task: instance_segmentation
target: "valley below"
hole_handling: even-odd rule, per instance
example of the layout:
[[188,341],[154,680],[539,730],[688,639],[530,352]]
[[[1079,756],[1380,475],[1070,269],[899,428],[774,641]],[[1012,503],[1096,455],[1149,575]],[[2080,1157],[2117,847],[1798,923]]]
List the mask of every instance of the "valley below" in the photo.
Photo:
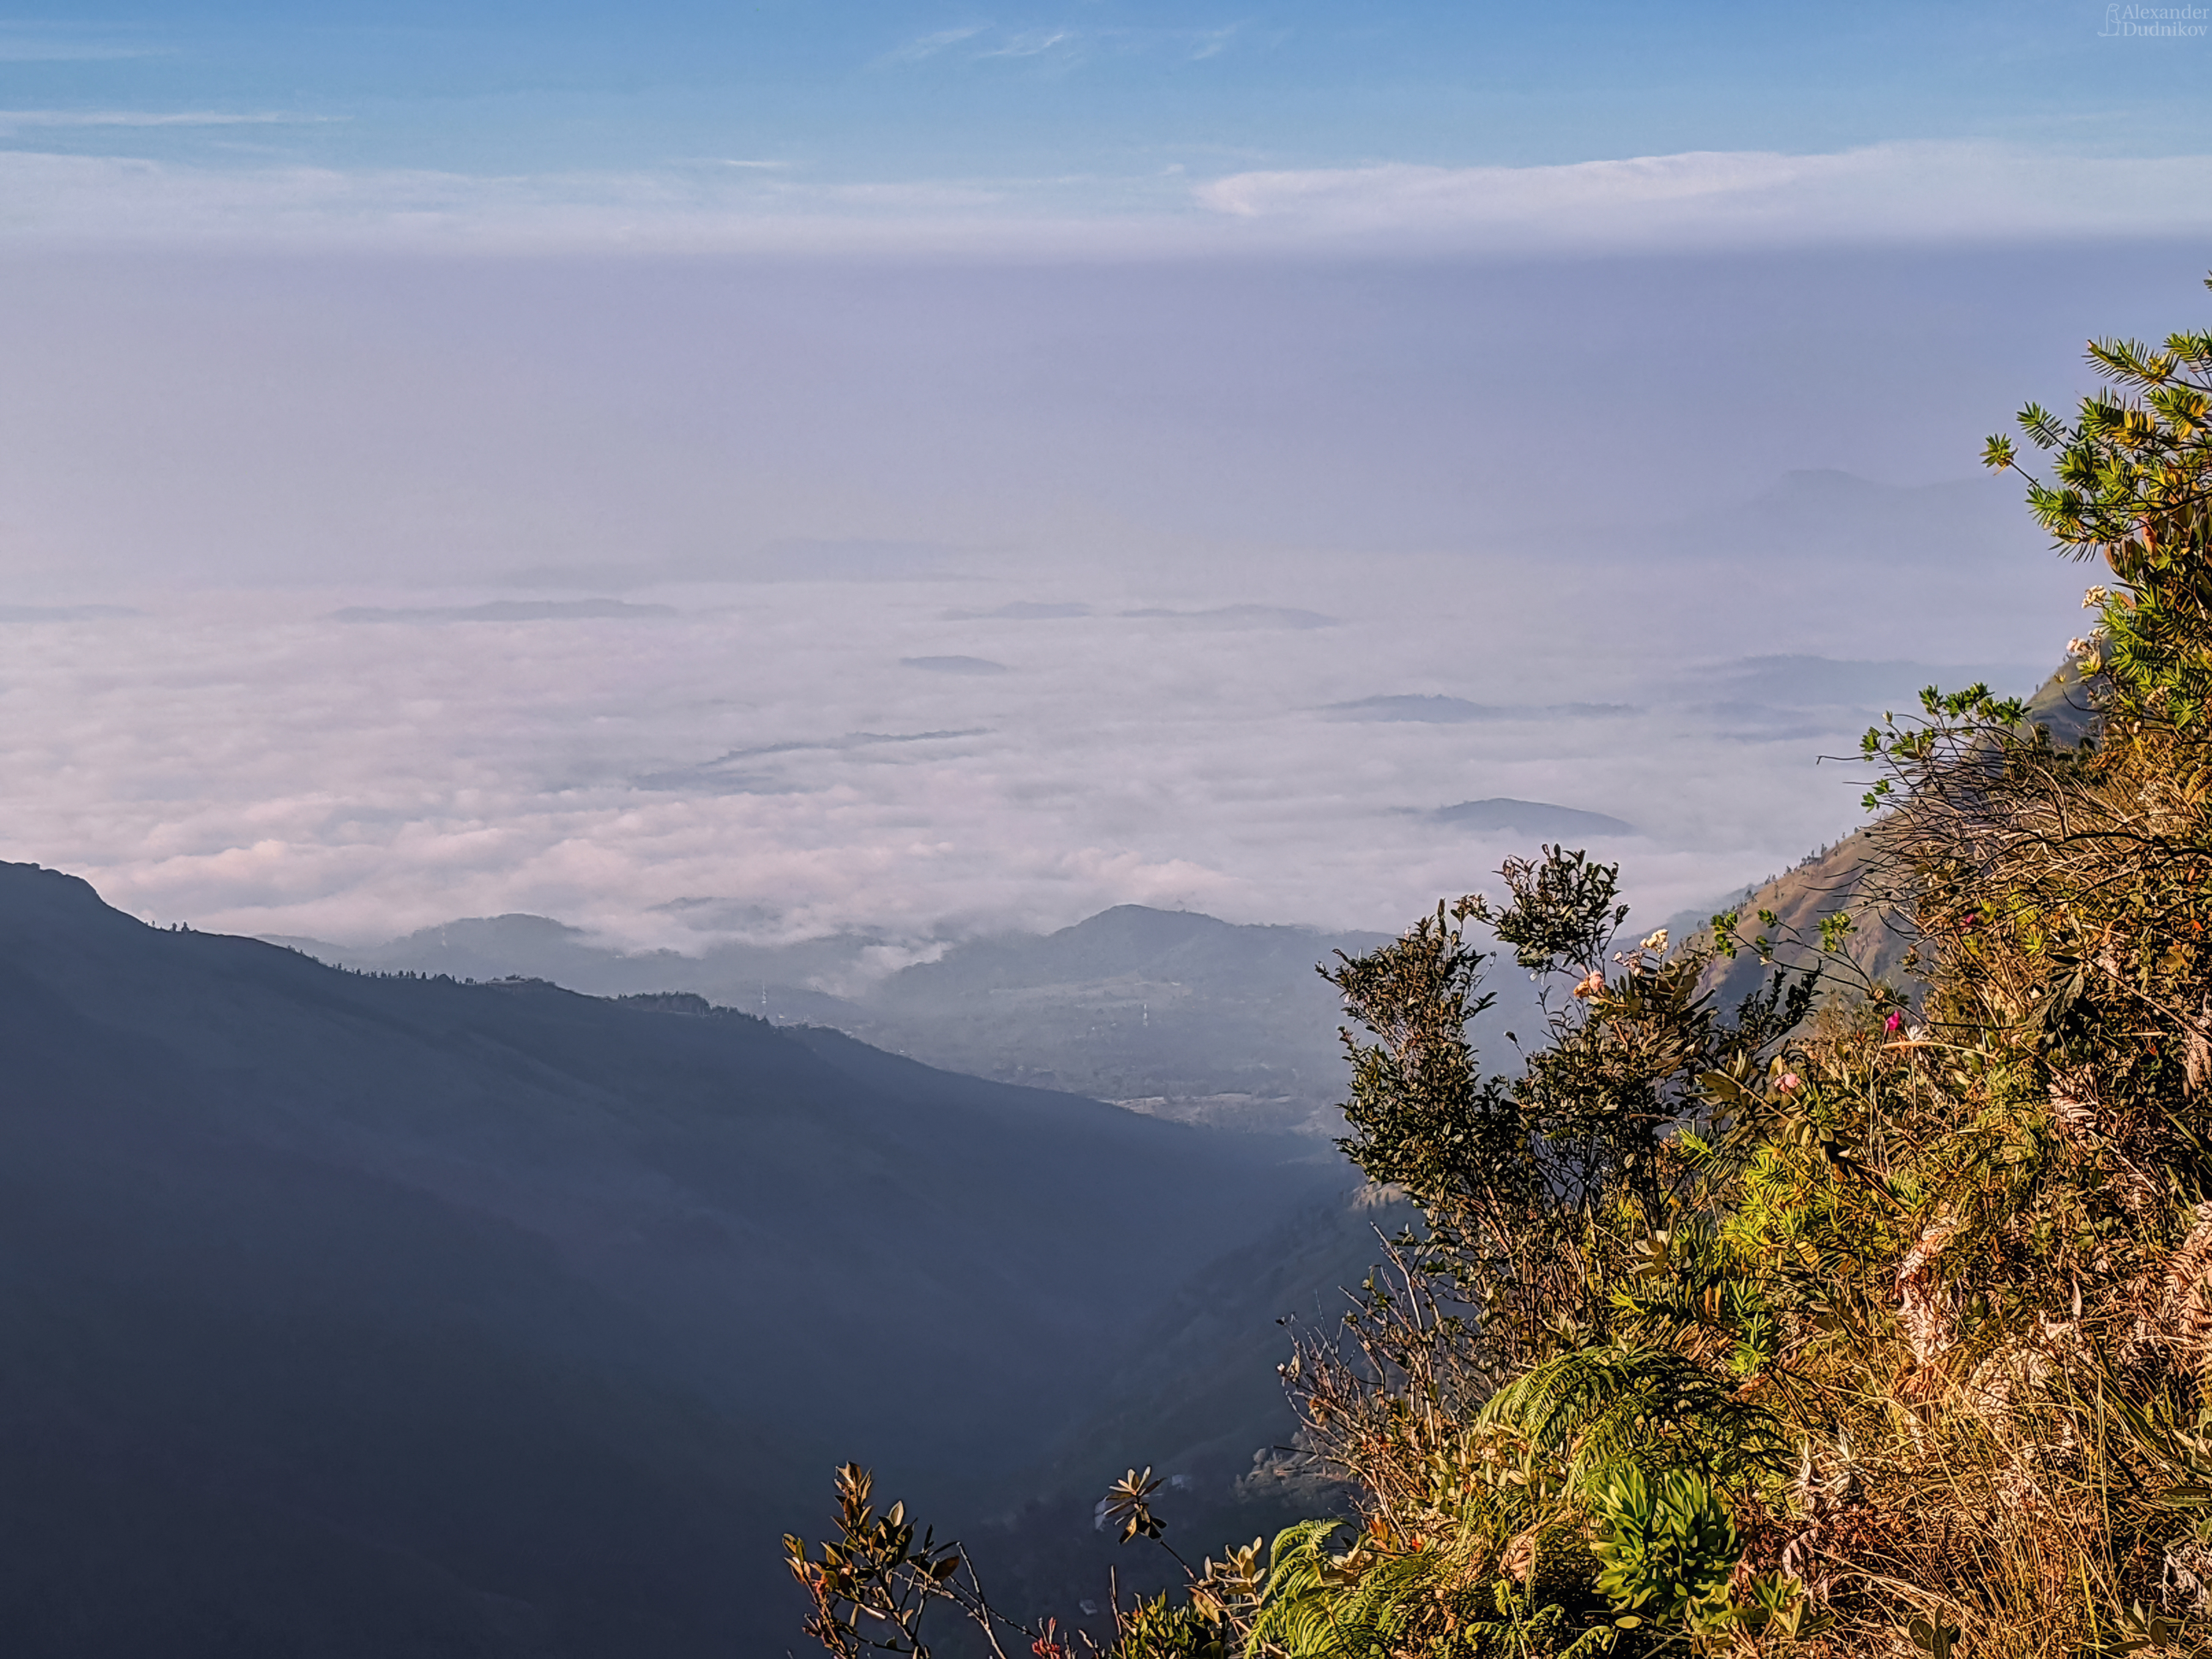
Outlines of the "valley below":
[[0,1131],[0,1534],[11,1559],[0,1616],[19,1650],[92,1655],[730,1653],[787,1648],[803,1604],[783,1574],[777,1539],[817,1519],[835,1464],[854,1458],[947,1525],[987,1527],[1026,1513],[1055,1517],[1024,1572],[1050,1584],[1100,1564],[1089,1505],[1125,1464],[1153,1462],[1182,1477],[1200,1512],[1249,1535],[1284,1518],[1284,1504],[1241,1481],[1291,1426],[1272,1375],[1286,1313],[1323,1318],[1374,1241],[1339,1155],[1317,1138],[1178,1124],[1065,1093],[953,1075],[820,1028],[779,1027],[679,994],[600,999],[538,982],[346,972],[261,941],[149,927],[106,907],[82,881],[22,865],[0,867],[0,1010],[9,1062]]

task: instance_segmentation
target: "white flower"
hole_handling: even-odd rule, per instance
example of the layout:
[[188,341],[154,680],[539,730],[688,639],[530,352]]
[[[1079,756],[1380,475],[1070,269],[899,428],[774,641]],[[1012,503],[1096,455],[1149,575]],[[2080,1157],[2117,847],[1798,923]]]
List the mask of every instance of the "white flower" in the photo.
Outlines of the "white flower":
[[2069,654],[2075,657],[2083,657],[2090,653],[2092,647],[2089,642],[2076,636],[2067,642],[2066,649]]
[[2081,603],[2083,610],[2100,609],[2110,598],[2109,590],[2103,585],[2094,585],[2087,589]]
[[1668,949],[1669,935],[1667,929],[1662,928],[1657,930],[1642,941],[1642,949],[1649,951],[1663,952]]

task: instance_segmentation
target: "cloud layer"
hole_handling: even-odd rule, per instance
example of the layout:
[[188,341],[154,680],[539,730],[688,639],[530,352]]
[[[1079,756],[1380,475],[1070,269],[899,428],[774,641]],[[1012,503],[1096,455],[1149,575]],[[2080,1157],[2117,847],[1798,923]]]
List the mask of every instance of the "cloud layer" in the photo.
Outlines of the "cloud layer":
[[1528,847],[1515,823],[1437,816],[1464,803],[1554,803],[1636,826],[1620,847],[1641,914],[1664,916],[1760,878],[1856,822],[1855,768],[1817,763],[1930,679],[2030,690],[2078,623],[2079,571],[2049,557],[2010,485],[1966,477],[1980,436],[2025,395],[2063,398],[2081,334],[2189,320],[2195,250],[2099,248],[2079,254],[1765,256],[1514,264],[1066,264],[40,258],[11,262],[0,332],[0,760],[11,785],[0,854],[78,870],[138,914],[211,927],[358,941],[470,915],[549,914],[633,946],[862,931],[911,949],[975,929],[1061,925],[1117,902],[1193,905],[1237,920],[1389,928]]
[[[1189,633],[1174,617],[1116,613],[1209,608],[1188,578],[1157,608],[1104,592],[1094,614],[1052,624],[943,614],[948,596],[1002,611],[1029,573],[982,570],[956,582],[665,590],[673,615],[528,612],[453,625],[471,605],[384,607],[387,621],[363,627],[315,591],[149,601],[142,616],[65,617],[10,627],[2,763],[18,782],[1,852],[80,869],[125,908],[209,927],[364,940],[465,915],[550,914],[631,945],[695,946],[728,927],[762,940],[854,929],[910,943],[1001,926],[1054,927],[1119,901],[1203,908],[1233,918],[1387,927],[1443,893],[1480,885],[1501,855],[1560,825],[1498,802],[1571,802],[1601,852],[1617,818],[1646,838],[1626,846],[1639,902],[1662,915],[1766,872],[1851,822],[1854,774],[1814,760],[1844,750],[1881,696],[1944,673],[1919,661],[1795,664],[1740,664],[1643,663],[1620,647],[1656,617],[1695,620],[1663,584],[1607,572],[1621,599],[1567,646],[1534,636],[1466,660],[1452,641],[1480,617],[1496,567],[1405,555],[1385,562],[1388,604],[1318,561],[1279,566],[1275,587],[1341,617],[1336,629]],[[1493,720],[1346,720],[1339,713],[1459,696],[1494,708],[1533,685],[1565,681],[1604,699]],[[1157,570],[1092,574],[1096,589],[1169,584]]]
[[1546,250],[1835,243],[1863,240],[1953,241],[1988,239],[2202,234],[2212,219],[2212,156],[2087,156],[1996,143],[1893,143],[1830,154],[1697,152],[1546,166],[1449,167],[1397,163],[1360,167],[1240,173],[1197,185],[1193,193],[1204,207],[1261,228],[1341,240]]
[[[1899,241],[1940,245],[2021,239],[2201,235],[2212,227],[2212,155],[2093,155],[1993,141],[1924,141],[1814,154],[1712,150],[1528,166],[1446,167],[1399,161],[1354,167],[1236,171],[1193,181],[1177,169],[1136,175],[870,179],[817,175],[782,164],[707,162],[653,168],[494,174],[424,169],[230,166],[15,149],[0,152],[0,189],[12,204],[7,237],[21,244],[159,243],[458,248],[1030,253],[1184,257],[1308,249],[1511,253],[1816,246]],[[283,124],[312,118],[264,112],[0,111],[0,128],[200,127]]]

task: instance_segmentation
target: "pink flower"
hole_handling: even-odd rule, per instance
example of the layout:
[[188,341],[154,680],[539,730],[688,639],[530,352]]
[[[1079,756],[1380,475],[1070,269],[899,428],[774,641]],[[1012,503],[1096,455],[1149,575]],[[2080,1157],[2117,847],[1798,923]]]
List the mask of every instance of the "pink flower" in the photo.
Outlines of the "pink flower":
[[1802,1086],[1802,1080],[1795,1073],[1786,1073],[1779,1079],[1776,1086],[1779,1091],[1785,1093],[1792,1092]]
[[1884,1032],[1893,1036],[1902,1029],[1904,1023],[1901,1014],[1893,1012],[1884,1021]]
[[1604,975],[1601,971],[1594,969],[1574,987],[1572,994],[1577,999],[1585,999],[1597,995],[1603,991],[1605,984]]

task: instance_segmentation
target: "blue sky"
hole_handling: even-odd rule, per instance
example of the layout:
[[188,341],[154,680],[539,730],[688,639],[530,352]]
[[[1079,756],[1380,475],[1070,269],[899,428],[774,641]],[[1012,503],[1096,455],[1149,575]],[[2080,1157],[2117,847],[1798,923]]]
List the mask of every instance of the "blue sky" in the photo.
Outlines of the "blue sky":
[[[2115,36],[2102,0],[1920,5],[1563,4],[1158,6],[1095,1],[1014,8],[769,0],[714,5],[165,4],[143,10],[17,8],[0,25],[0,144],[20,154],[138,159],[233,176],[308,167],[383,182],[350,207],[368,211],[404,173],[542,182],[532,200],[652,201],[664,217],[773,210],[947,216],[1206,215],[1207,183],[1255,172],[1531,167],[1706,151],[1824,156],[1880,146],[1921,148],[1868,186],[1880,195],[1989,197],[1988,153],[2090,161],[2212,154],[2212,100],[2202,93],[2212,41]],[[2095,200],[2112,187],[2080,178],[2057,187]]]

